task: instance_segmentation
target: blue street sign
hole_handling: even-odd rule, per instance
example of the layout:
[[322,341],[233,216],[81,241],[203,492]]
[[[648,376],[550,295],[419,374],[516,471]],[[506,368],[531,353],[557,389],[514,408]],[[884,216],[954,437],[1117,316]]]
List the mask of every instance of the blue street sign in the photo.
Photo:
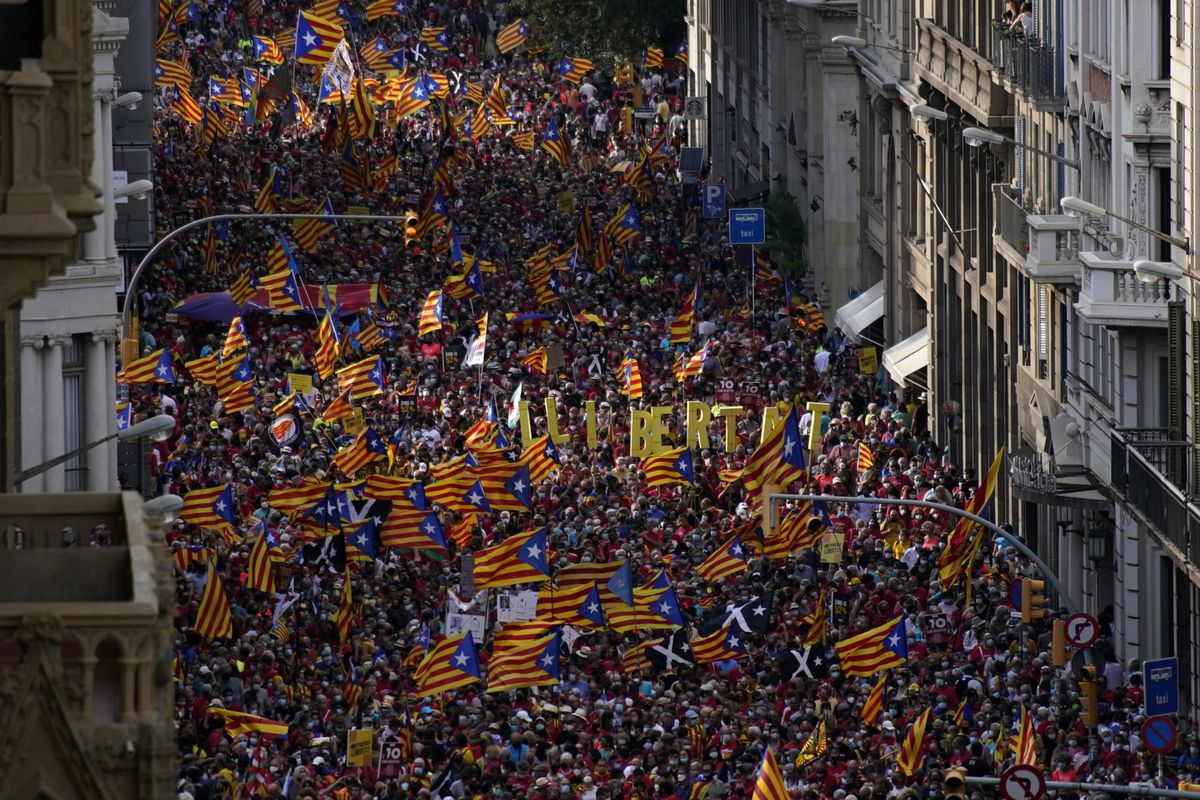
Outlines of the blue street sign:
[[1153,717],[1145,721],[1142,727],[1142,737],[1147,749],[1154,753],[1163,754],[1170,752],[1176,745],[1178,733],[1174,722],[1166,717]]
[[1155,660],[1148,660],[1143,663],[1143,674],[1145,697],[1145,716],[1150,717],[1164,716],[1177,714],[1179,710],[1179,671],[1178,658],[1173,657]]
[[703,219],[720,219],[726,216],[726,187],[722,184],[711,184],[707,183],[702,185],[703,199]]
[[761,208],[736,208],[729,211],[729,239],[731,245],[760,245],[765,243],[765,211]]

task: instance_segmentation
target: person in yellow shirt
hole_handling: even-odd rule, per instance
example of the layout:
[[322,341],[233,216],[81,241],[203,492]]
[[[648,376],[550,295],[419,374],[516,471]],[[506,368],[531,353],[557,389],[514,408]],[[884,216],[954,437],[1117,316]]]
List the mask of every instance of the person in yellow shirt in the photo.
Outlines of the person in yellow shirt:
[[621,111],[621,130],[624,135],[632,135],[634,126],[634,100],[627,100],[625,105]]

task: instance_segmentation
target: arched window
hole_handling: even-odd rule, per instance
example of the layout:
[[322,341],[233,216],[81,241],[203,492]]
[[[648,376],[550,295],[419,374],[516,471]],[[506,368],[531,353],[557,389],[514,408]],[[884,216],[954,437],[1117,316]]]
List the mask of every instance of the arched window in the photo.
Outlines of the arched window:
[[102,641],[96,649],[96,663],[93,676],[92,697],[93,718],[96,723],[113,723],[117,721],[121,705],[121,671],[120,660],[122,653],[122,648],[116,640],[110,637]]

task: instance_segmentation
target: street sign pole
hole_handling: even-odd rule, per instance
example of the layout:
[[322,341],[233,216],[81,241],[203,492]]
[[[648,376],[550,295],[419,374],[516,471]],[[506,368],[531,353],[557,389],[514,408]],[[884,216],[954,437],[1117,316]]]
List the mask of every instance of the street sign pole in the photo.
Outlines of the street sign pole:
[[[1045,781],[1044,786],[1048,789],[1079,792],[1099,792],[1107,794],[1146,797],[1188,798],[1192,800],[1200,800],[1200,791],[1196,791],[1159,788],[1145,785],[1137,786],[1079,782]],[[979,786],[996,787],[1001,784],[1001,778],[966,776],[963,781],[969,786]]]
[[1144,703],[1145,717],[1163,717],[1179,714],[1179,663],[1176,657],[1146,660],[1143,664],[1143,674],[1145,698]]

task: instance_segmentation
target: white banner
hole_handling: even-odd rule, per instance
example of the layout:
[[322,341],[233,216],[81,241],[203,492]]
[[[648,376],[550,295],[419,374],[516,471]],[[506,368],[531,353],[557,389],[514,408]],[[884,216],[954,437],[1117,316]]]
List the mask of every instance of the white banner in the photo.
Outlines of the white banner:
[[446,635],[450,636],[466,632],[470,632],[477,646],[482,646],[486,634],[487,624],[485,615],[465,614],[448,611],[446,617]]
[[537,597],[537,592],[528,590],[498,592],[497,597],[496,620],[501,623],[530,621],[536,617]]

